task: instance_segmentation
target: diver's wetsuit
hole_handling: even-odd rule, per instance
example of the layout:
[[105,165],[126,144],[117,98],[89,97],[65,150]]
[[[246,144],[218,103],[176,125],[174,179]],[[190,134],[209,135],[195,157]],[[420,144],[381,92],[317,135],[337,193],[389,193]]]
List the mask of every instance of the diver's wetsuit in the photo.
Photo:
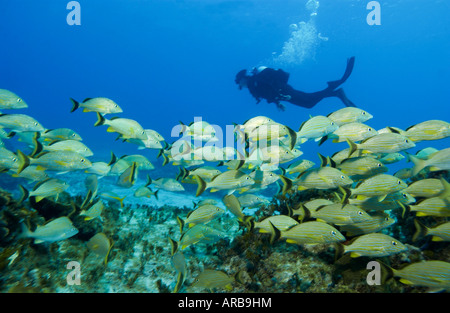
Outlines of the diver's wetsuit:
[[262,99],[266,99],[268,103],[275,103],[279,109],[284,110],[284,106],[279,101],[286,101],[299,106],[307,108],[312,108],[323,99],[329,97],[338,97],[348,107],[356,107],[346,96],[342,88],[337,89],[341,84],[345,82],[352,72],[355,58],[351,57],[347,61],[346,71],[341,79],[334,81],[328,82],[328,87],[321,91],[309,93],[303,92],[295,89],[287,83],[289,78],[289,73],[279,69],[266,68],[259,72],[254,72],[252,76],[247,76],[245,70],[240,71],[236,77],[236,83],[240,85],[241,79],[246,79],[246,85],[253,97],[255,97],[258,104]]

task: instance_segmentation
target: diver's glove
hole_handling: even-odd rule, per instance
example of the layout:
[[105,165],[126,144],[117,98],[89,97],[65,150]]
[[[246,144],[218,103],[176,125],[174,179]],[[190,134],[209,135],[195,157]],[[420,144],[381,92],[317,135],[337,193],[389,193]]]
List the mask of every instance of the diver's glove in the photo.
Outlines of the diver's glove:
[[278,98],[277,96],[277,99],[285,101],[289,101],[291,98],[291,96],[290,95],[286,95],[280,94]]

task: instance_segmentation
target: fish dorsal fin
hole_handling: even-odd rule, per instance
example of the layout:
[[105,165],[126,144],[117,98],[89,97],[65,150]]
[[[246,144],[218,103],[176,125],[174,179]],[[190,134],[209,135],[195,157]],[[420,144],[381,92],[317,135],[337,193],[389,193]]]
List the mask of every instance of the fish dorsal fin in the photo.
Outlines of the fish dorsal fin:
[[[394,128],[392,127],[386,127],[393,133],[400,134],[400,132]],[[413,126],[415,126],[414,124]]]
[[303,127],[307,121],[303,121],[299,128],[298,132],[300,132]]
[[317,212],[327,206],[325,203],[324,205],[322,205],[316,208],[315,211],[316,212]]

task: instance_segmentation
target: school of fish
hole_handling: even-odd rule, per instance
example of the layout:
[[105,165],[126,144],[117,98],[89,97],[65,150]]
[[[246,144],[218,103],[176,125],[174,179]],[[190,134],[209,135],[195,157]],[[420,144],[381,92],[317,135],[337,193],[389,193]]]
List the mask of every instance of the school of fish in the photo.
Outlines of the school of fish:
[[[407,151],[423,141],[431,141],[450,137],[450,123],[442,120],[430,120],[411,126],[404,130],[391,126],[377,131],[366,123],[373,117],[368,111],[353,107],[346,107],[324,116],[313,116],[300,124],[298,132],[265,116],[257,116],[233,127],[234,142],[232,147],[222,147],[215,128],[205,120],[179,125],[179,139],[169,144],[157,131],[143,128],[138,121],[122,117],[123,109],[111,99],[101,97],[84,99],[81,103],[71,98],[73,115],[79,109],[96,115],[97,120],[93,127],[105,127],[107,132],[117,133],[118,139],[136,145],[139,150],[155,149],[165,165],[177,166],[180,172],[174,177],[152,178],[148,173],[146,186],[135,186],[139,173],[154,170],[154,166],[144,154],[127,155],[119,158],[112,152],[111,159],[93,163],[88,159],[96,152],[82,143],[82,137],[69,128],[47,129],[31,116],[9,111],[27,109],[28,103],[11,91],[0,89],[0,168],[2,174],[36,183],[31,191],[19,184],[22,202],[32,197],[38,202],[45,198],[57,200],[59,195],[69,187],[68,183],[58,178],[58,174],[76,171],[85,173],[87,191],[79,214],[87,221],[101,217],[106,201],[117,200],[123,206],[124,198],[112,192],[98,193],[98,178],[105,176],[117,177],[116,186],[134,189],[134,197],[157,198],[159,189],[175,192],[186,192],[185,184],[194,184],[197,196],[220,192],[219,198],[213,196],[199,201],[188,215],[177,218],[181,236],[169,239],[172,247],[172,263],[177,274],[176,293],[183,288],[188,272],[183,251],[191,245],[213,244],[226,235],[217,224],[221,216],[230,213],[246,231],[266,233],[272,246],[282,241],[297,245],[332,245],[342,255],[377,259],[408,251],[410,246],[382,232],[398,221],[389,214],[395,209],[416,216],[413,241],[429,236],[434,241],[448,242],[450,238],[450,185],[446,178],[450,169],[450,148],[439,150],[430,147],[413,154]],[[450,262],[430,260],[411,264],[401,269],[390,269],[393,276],[400,277],[401,283],[425,287],[432,291],[450,290]],[[330,191],[333,197],[311,199],[293,204],[286,213],[258,219],[250,214],[244,213],[246,208],[257,208],[269,205],[269,200],[258,195],[265,190],[274,190],[276,185],[279,189],[277,195],[286,199],[311,190]],[[19,238],[32,238],[37,243],[50,243],[73,237],[78,231],[67,216],[51,220],[31,231],[23,221]],[[189,287],[213,290],[223,288],[229,290],[242,279],[243,272],[227,273],[218,269],[204,269]],[[314,140],[319,145],[327,141],[348,143],[348,148],[329,156],[319,155],[320,164],[301,158],[303,143]],[[86,245],[106,263],[114,242],[102,233],[97,233]],[[406,158],[413,166],[403,169],[392,175],[387,173],[389,165]],[[14,139],[25,144],[28,150],[6,149],[14,146]],[[421,218],[435,217],[435,224],[424,223]]]

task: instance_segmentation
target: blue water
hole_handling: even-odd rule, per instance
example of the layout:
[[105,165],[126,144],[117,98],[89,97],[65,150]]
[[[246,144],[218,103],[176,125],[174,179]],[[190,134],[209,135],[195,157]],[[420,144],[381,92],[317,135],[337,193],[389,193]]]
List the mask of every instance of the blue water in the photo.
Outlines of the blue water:
[[[290,72],[290,85],[304,91],[314,91],[324,88],[326,81],[341,78],[348,57],[356,56],[355,70],[343,86],[348,97],[357,105],[375,116],[367,124],[377,129],[389,126],[403,128],[430,119],[449,120],[450,47],[449,2],[417,0],[381,1],[381,25],[369,26],[366,21],[368,1],[321,1],[314,18],[315,31],[329,40],[316,40],[302,60],[293,64],[276,64],[273,57],[282,53],[283,45],[291,39],[290,24],[311,21],[305,0],[191,1],[117,1],[79,1],[81,9],[81,25],[68,25],[66,19],[70,11],[65,7],[69,1],[3,1],[0,12],[0,37],[2,41],[0,52],[0,87],[18,93],[30,106],[23,113],[33,116],[47,128],[67,127],[76,130],[97,157],[107,159],[111,150],[117,154],[136,153],[136,145],[115,141],[116,134],[107,133],[105,127],[93,127],[96,117],[94,113],[71,112],[70,96],[80,101],[88,97],[108,97],[118,103],[124,111],[120,116],[137,120],[141,125],[158,131],[170,142],[177,139],[170,136],[172,128],[180,122],[189,123],[197,117],[223,127],[260,115],[265,115],[296,130],[311,115],[326,115],[344,106],[337,98],[326,99],[310,110],[287,103],[285,112],[278,111],[275,106],[264,101],[257,105],[246,89],[240,92],[234,82],[235,74],[242,69],[267,64]],[[319,148],[313,143],[308,143],[303,150],[304,156],[317,162],[317,152],[327,155],[345,148],[346,144],[325,144]],[[439,149],[448,147],[448,138],[430,143],[422,143],[411,152],[430,145]],[[157,152],[146,150],[145,154],[154,161]]]

